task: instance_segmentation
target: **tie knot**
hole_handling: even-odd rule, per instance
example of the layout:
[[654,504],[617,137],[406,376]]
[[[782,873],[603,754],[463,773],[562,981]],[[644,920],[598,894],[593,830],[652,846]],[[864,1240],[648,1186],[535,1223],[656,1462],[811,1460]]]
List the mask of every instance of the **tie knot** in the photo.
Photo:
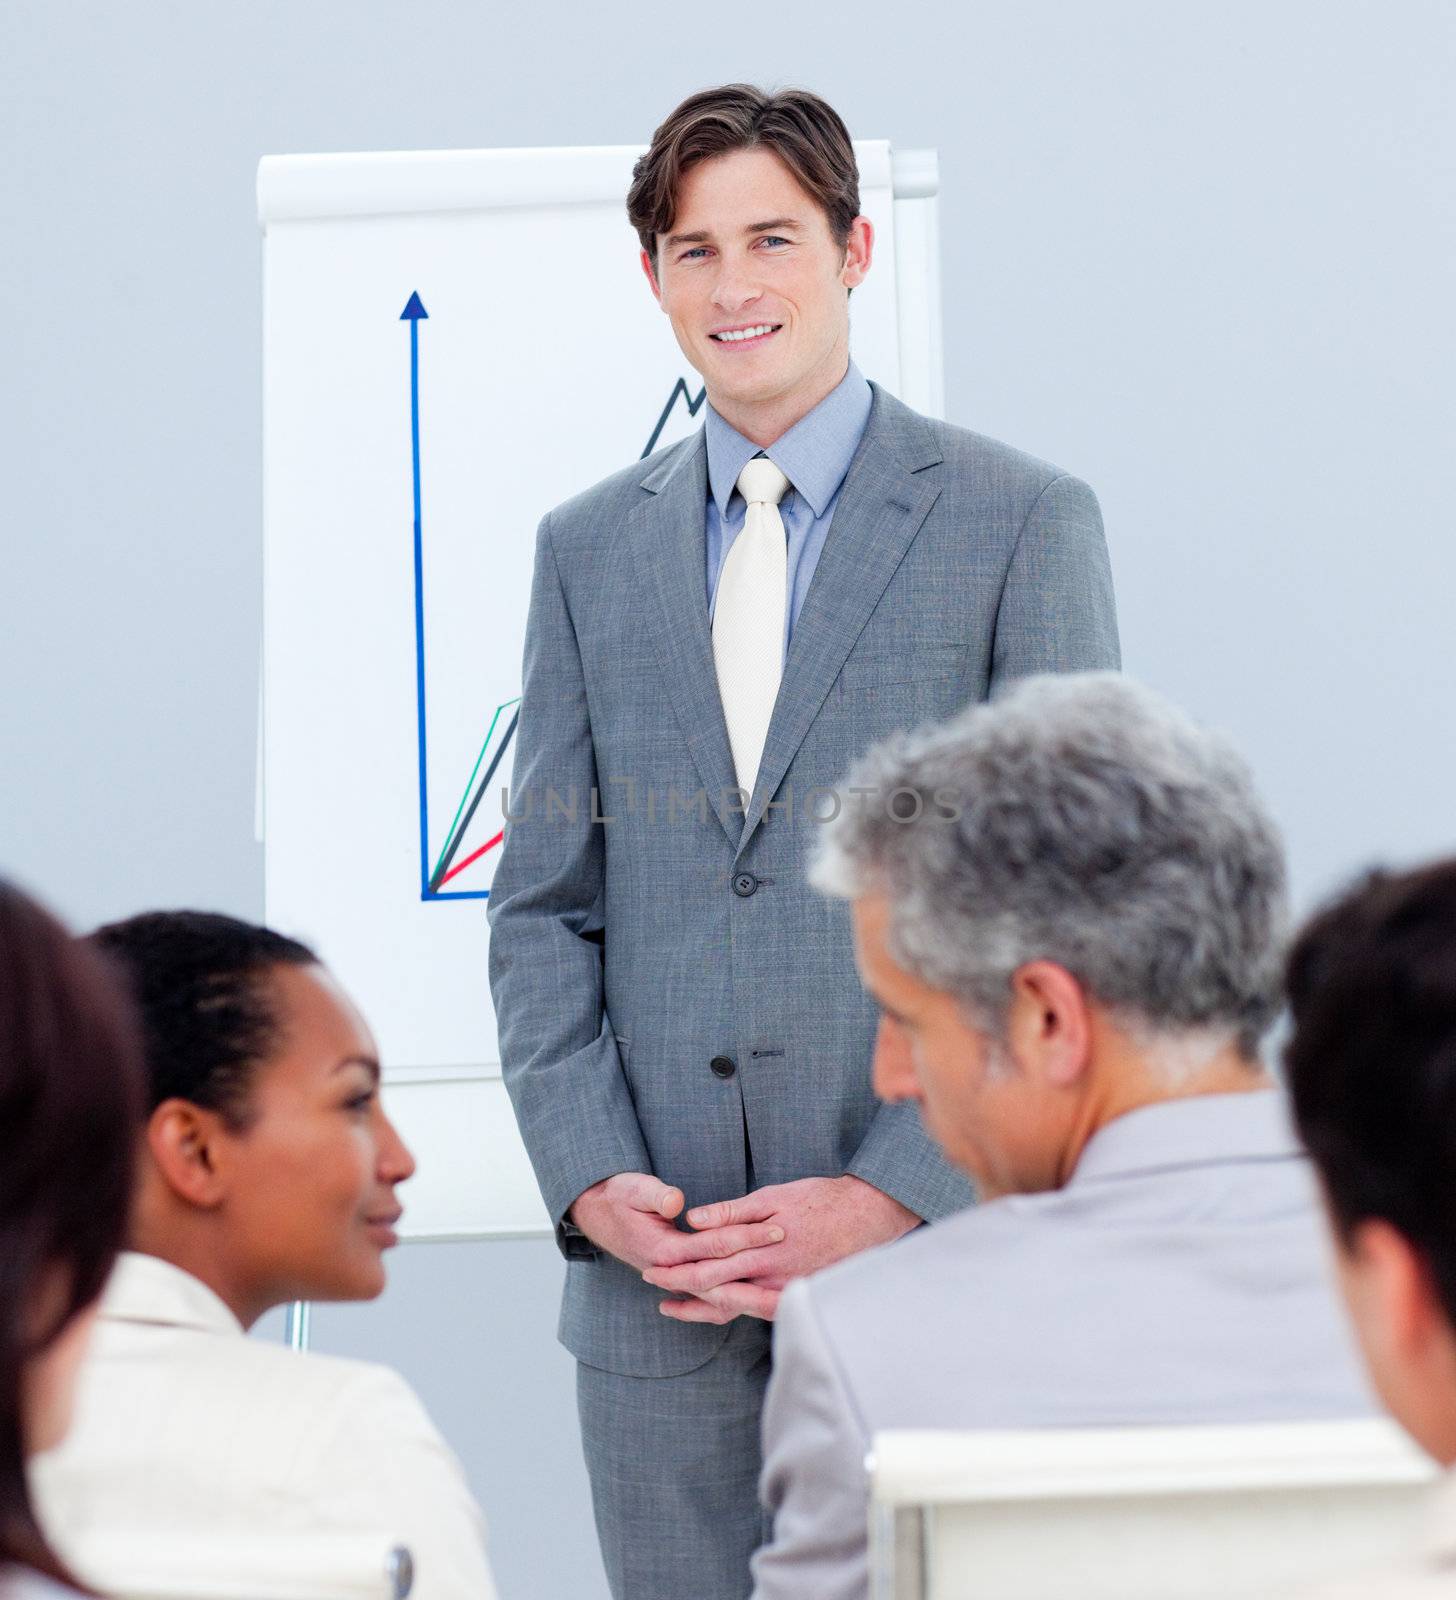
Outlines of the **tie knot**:
[[790,487],[790,480],[773,462],[765,457],[750,459],[737,479],[737,488],[749,505],[763,502],[778,504]]

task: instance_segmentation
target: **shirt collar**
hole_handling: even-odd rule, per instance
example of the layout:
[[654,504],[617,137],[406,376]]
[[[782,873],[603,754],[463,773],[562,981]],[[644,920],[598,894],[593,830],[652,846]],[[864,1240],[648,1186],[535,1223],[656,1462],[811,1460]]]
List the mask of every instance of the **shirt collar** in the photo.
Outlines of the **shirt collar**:
[[[777,465],[818,517],[822,517],[844,479],[867,422],[874,397],[868,383],[851,360],[843,379],[823,400],[763,452]],[[710,490],[721,517],[725,518],[740,473],[760,449],[723,419],[709,403],[706,425]]]
[[242,1325],[215,1292],[197,1278],[161,1258],[129,1250],[120,1254],[103,1296],[101,1316],[107,1320],[185,1327],[213,1333],[242,1335]]
[[1088,1141],[1072,1175],[1071,1184],[1229,1160],[1286,1159],[1302,1155],[1283,1091],[1275,1089],[1187,1096],[1140,1107],[1108,1122]]

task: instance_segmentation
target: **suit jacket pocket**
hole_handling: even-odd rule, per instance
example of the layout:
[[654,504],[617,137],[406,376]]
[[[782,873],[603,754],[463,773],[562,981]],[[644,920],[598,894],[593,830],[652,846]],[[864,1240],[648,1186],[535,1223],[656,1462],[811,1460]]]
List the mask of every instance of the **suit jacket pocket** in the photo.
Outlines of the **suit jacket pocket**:
[[842,694],[849,695],[906,683],[945,681],[960,676],[966,665],[966,645],[946,644],[927,647],[913,648],[891,655],[847,659],[840,671],[839,680]]

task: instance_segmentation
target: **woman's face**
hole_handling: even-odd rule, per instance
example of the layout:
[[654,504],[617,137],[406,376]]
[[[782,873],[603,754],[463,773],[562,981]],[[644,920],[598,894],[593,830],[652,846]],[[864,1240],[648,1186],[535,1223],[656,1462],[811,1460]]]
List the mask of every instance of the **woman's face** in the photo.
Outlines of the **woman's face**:
[[380,1105],[378,1052],[365,1023],[331,975],[322,966],[276,966],[268,977],[279,1033],[279,1048],[255,1072],[250,1100],[252,1119],[243,1131],[227,1133],[224,1142],[228,1172],[224,1208],[228,1248],[242,1297],[262,1309],[291,1300],[352,1300],[373,1298],[386,1286],[382,1254],[397,1242],[394,1230],[402,1211],[394,1187],[413,1175],[414,1161]]

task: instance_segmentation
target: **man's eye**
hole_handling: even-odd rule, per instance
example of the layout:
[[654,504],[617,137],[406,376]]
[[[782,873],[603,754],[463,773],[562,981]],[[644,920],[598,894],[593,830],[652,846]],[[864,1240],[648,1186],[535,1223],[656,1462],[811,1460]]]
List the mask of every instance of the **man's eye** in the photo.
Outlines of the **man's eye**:
[[768,244],[778,244],[789,245],[791,241],[781,236],[765,236],[761,242]]
[[681,261],[705,254],[706,252],[704,247],[693,247],[683,253],[680,257]]
[[377,1091],[371,1089],[353,1097],[345,1102],[345,1109],[352,1111],[364,1111],[371,1108],[377,1096]]

